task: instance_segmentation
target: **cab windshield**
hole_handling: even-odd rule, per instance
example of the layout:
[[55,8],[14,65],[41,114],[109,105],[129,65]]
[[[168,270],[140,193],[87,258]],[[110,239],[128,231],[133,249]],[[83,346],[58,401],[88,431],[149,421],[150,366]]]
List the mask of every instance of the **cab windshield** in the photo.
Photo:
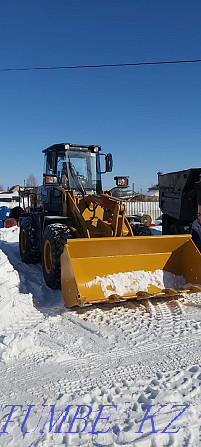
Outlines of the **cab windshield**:
[[57,160],[57,166],[59,182],[61,186],[68,189],[72,189],[76,192],[85,194],[96,192],[100,191],[100,176],[97,172],[96,161],[96,154],[89,151],[79,150],[80,151],[72,150],[69,150],[58,153]]

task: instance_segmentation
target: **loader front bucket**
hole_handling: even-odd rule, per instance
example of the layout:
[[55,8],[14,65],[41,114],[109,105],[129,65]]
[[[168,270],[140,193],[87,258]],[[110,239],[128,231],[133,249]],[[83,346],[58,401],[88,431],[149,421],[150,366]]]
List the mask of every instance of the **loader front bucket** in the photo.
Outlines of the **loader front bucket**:
[[[68,239],[61,257],[61,277],[63,298],[68,307],[104,302],[112,302],[130,299],[143,299],[149,297],[159,297],[172,296],[184,292],[190,293],[201,291],[201,254],[193,242],[190,235],[169,235],[165,236],[150,236],[107,238]],[[163,275],[163,285],[157,279],[156,271]],[[148,276],[148,282],[147,287],[142,287],[143,279]],[[142,282],[138,284],[138,275]],[[129,280],[131,285],[130,290],[128,286]],[[119,287],[124,291],[119,293]],[[152,280],[152,274],[154,278],[154,274],[156,280]],[[119,283],[117,288],[114,282]]]

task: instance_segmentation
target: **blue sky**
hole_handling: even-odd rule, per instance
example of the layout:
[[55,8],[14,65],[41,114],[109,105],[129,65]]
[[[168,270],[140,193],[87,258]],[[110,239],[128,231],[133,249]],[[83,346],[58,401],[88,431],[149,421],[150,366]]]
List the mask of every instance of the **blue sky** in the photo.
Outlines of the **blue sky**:
[[[158,170],[166,172],[200,166],[201,128],[201,64],[195,64],[89,69],[57,71],[0,72],[0,183],[6,187],[17,183],[21,184],[32,172],[41,184],[43,164],[42,149],[57,142],[69,142],[81,144],[100,144],[104,152],[112,152],[114,160],[114,172],[103,177],[104,188],[114,186],[113,176],[118,175],[130,175],[130,185],[134,182],[136,190],[144,190],[157,181]],[[160,60],[193,59],[201,58],[201,0],[182,1],[174,0],[56,0],[13,1],[1,2],[0,27],[0,68],[92,64],[110,64]]]

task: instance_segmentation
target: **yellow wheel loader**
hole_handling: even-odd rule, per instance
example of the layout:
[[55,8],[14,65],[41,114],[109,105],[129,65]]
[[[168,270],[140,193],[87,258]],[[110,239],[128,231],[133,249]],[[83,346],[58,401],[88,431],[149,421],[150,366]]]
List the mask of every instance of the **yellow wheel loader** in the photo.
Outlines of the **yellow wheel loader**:
[[[104,302],[112,302],[130,299],[143,299],[151,296],[162,297],[175,295],[184,291],[188,293],[201,291],[201,255],[191,239],[191,235],[169,236],[133,236],[133,230],[126,216],[126,206],[121,200],[113,197],[110,192],[102,192],[101,175],[106,172],[112,172],[112,154],[101,154],[101,146],[89,146],[63,143],[53,145],[44,150],[45,164],[43,179],[43,185],[39,188],[40,204],[36,199],[34,205],[20,217],[20,235],[19,242],[22,261],[26,263],[35,263],[41,260],[45,282],[50,287],[54,289],[61,287],[65,303],[69,307]],[[161,287],[150,281],[146,290],[133,287],[137,281],[134,274],[140,271],[142,276],[147,272],[153,272],[161,269],[165,274],[182,275],[186,285],[182,287],[171,287],[167,284]],[[132,288],[125,287],[122,293],[118,292],[115,287],[115,277],[121,283],[123,275],[133,276]],[[127,178],[120,178],[120,186],[126,186]],[[110,286],[103,284],[110,277]]]

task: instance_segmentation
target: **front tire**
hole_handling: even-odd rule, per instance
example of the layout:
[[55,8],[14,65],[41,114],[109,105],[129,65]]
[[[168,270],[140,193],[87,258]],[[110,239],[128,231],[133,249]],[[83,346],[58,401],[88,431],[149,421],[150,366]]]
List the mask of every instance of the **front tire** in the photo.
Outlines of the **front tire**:
[[64,246],[68,239],[72,237],[69,228],[65,225],[57,223],[58,224],[52,224],[47,226],[44,232],[42,247],[42,265],[44,278],[47,286],[53,289],[61,289],[61,272],[60,257],[63,252]]

